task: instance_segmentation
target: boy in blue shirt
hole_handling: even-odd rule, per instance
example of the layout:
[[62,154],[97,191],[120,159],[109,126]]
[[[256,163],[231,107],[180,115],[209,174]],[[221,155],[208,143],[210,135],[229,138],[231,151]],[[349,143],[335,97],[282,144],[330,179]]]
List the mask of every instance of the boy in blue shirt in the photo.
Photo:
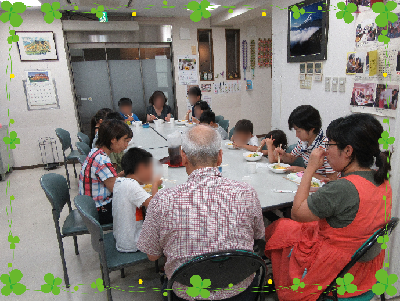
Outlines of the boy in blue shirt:
[[127,124],[130,125],[132,124],[132,121],[140,121],[140,120],[136,115],[132,113],[132,100],[129,98],[121,98],[118,103],[118,105],[120,112],[121,115],[124,119]]

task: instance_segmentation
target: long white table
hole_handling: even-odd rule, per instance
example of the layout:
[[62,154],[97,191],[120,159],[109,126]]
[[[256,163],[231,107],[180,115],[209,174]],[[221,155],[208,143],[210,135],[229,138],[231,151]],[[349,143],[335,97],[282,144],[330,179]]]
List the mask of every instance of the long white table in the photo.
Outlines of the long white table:
[[[249,174],[247,168],[247,162],[243,156],[244,150],[239,150],[229,149],[225,147],[225,140],[222,147],[223,151],[222,176],[235,180],[242,181],[243,176],[250,176],[248,183],[254,187],[258,195],[263,211],[267,211],[287,207],[291,205],[294,197],[294,193],[281,193],[273,192],[272,189],[297,191],[297,185],[285,179],[286,174],[275,174],[266,167],[259,167],[255,174]],[[166,124],[161,128],[154,128],[154,124],[149,128],[143,128],[133,129],[133,138],[130,147],[135,146],[140,146],[150,152],[151,152],[155,159],[159,160],[168,156],[168,152],[166,136],[176,131],[186,131],[188,127],[182,126],[178,126],[172,127]],[[169,188],[186,182],[188,178],[185,167],[175,168],[169,167],[167,181],[164,181],[165,188]],[[268,159],[264,156],[258,163],[268,163]]]

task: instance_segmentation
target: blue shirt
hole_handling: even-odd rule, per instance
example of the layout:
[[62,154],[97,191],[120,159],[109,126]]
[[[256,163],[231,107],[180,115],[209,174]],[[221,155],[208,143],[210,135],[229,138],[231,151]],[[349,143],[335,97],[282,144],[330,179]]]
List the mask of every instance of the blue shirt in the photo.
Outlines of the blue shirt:
[[[132,116],[134,119],[134,121],[140,121],[140,119],[134,114],[132,114]],[[129,116],[127,116],[120,112],[121,115],[125,120],[129,118]],[[128,123],[127,120],[126,122]]]

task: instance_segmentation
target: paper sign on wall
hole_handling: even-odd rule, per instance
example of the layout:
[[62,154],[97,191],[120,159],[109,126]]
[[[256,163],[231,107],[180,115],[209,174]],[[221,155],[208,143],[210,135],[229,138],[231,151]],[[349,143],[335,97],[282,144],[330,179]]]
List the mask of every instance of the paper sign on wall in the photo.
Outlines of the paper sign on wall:
[[177,56],[178,62],[178,78],[179,84],[184,85],[189,85],[198,84],[198,73],[197,64],[198,60],[196,55],[188,55],[184,56]]
[[378,56],[378,51],[376,50],[374,51],[369,51],[369,76],[373,76],[377,74]]

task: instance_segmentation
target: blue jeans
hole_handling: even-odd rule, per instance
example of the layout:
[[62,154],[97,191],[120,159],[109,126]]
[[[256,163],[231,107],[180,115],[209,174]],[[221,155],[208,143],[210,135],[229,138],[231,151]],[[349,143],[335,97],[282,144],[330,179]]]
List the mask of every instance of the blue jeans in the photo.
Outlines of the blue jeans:
[[[256,296],[257,294],[256,292],[252,292],[254,287],[259,287],[253,290],[258,291],[260,290],[259,286],[258,286],[259,278],[259,272],[257,272],[252,282],[247,289],[242,292],[239,294],[230,298],[224,299],[221,300],[228,301],[255,301]],[[168,282],[169,281],[165,278],[162,289],[162,292],[165,292],[172,293],[172,291],[166,291]],[[173,299],[171,300],[176,301],[185,301],[187,300],[177,297],[174,293]],[[163,301],[168,301],[168,296],[163,296]]]

